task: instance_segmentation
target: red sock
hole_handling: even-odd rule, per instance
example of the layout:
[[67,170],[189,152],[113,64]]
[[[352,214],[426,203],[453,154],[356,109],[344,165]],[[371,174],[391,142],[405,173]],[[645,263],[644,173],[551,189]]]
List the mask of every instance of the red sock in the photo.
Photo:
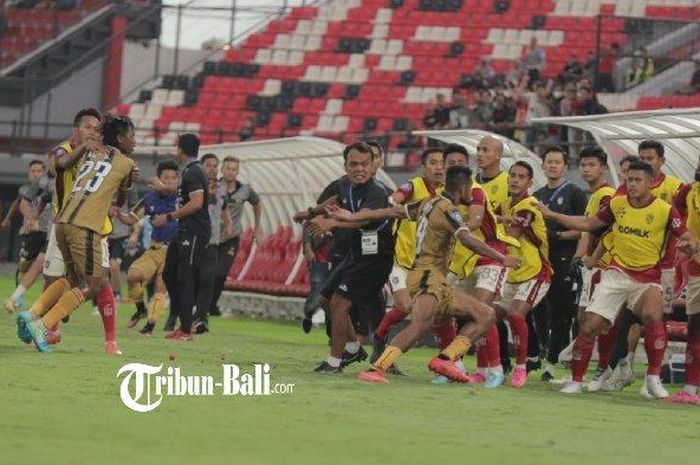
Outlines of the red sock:
[[477,343],[476,352],[477,368],[488,368],[489,356],[487,342],[485,334]]
[[492,367],[496,367],[500,366],[501,362],[500,345],[500,339],[498,330],[496,325],[494,323],[487,331],[485,336],[486,344],[488,355],[488,366]]
[[595,338],[585,334],[579,334],[575,340],[572,352],[571,370],[572,372],[572,380],[578,382],[582,382],[585,373],[588,367],[595,343]]
[[388,332],[392,327],[406,318],[408,314],[402,311],[395,308],[393,308],[388,312],[386,312],[381,321],[378,327],[375,331],[375,338],[382,339],[386,337]]
[[510,314],[508,317],[513,333],[513,337],[516,350],[516,365],[522,365],[526,363],[527,357],[528,342],[529,332],[526,320],[524,316],[517,314]]
[[433,331],[438,340],[439,348],[443,350],[450,345],[457,335],[454,325],[451,321],[440,326],[433,327]]
[[647,375],[660,375],[661,368],[667,345],[667,336],[664,321],[655,321],[645,325],[645,330],[644,343],[648,361],[648,366]]
[[690,336],[687,343],[685,371],[686,375],[685,384],[696,386],[700,386],[700,335],[695,336]]
[[111,286],[107,285],[97,294],[96,299],[97,306],[101,316],[103,324],[105,337],[105,341],[116,341],[116,301]]
[[617,339],[619,326],[616,321],[615,324],[610,328],[606,334],[601,333],[598,337],[598,348],[599,354],[598,367],[604,370],[609,367],[610,359],[613,348]]

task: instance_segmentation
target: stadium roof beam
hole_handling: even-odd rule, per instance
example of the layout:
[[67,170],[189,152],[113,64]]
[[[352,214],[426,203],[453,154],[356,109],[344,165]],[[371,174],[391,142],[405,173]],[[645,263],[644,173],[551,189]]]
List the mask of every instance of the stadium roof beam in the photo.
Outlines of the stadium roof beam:
[[[263,207],[262,229],[265,235],[273,233],[281,226],[292,224],[292,216],[294,212],[302,210],[315,203],[318,196],[329,183],[345,174],[344,164],[342,155],[345,145],[333,140],[315,137],[298,136],[289,138],[210,145],[200,147],[200,154],[213,153],[221,160],[230,155],[236,156],[241,162],[241,169],[238,178],[241,182],[250,183],[260,196]],[[172,155],[176,149],[170,146],[137,147],[136,153],[144,155]],[[243,221],[245,226],[252,226],[253,222],[251,209],[245,209]],[[385,172],[380,171],[377,178],[393,188],[395,185]]]
[[534,171],[534,182],[533,191],[546,184],[546,179],[541,167],[542,161],[536,154],[523,145],[518,142],[498,134],[488,131],[472,129],[459,129],[455,130],[431,130],[413,131],[413,135],[423,136],[446,143],[455,143],[464,146],[468,151],[470,155],[470,159],[475,160],[476,154],[476,148],[480,140],[484,137],[488,136],[493,137],[499,140],[503,143],[503,156],[501,160],[501,166],[503,170],[507,170],[515,161],[520,160],[527,161],[532,167]]
[[532,122],[543,124],[558,124],[587,131],[591,133],[598,144],[608,152],[611,172],[617,183],[617,161],[626,154],[637,155],[637,146],[642,140],[651,139],[662,141],[666,151],[666,162],[663,170],[687,182],[693,181],[695,169],[700,151],[700,108],[690,108],[686,109],[672,109],[615,113],[601,115],[566,117],[535,118]]

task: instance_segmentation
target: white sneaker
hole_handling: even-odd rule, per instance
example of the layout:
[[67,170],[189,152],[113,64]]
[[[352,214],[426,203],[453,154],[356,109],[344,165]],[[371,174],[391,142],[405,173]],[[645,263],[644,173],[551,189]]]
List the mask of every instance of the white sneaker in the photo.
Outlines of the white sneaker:
[[659,376],[651,375],[647,375],[642,387],[640,394],[644,397],[648,399],[663,399],[667,398],[669,394],[662,384]]
[[565,348],[561,351],[558,357],[558,363],[568,368],[570,365],[572,359],[572,355],[573,351],[574,341],[572,340],[570,344]]
[[635,379],[635,375],[630,364],[622,364],[618,365],[618,370],[619,374],[618,376],[618,380],[622,387],[628,386],[634,383]]
[[601,390],[604,385],[609,385],[610,377],[611,379],[612,372],[609,367],[604,371],[599,373],[597,372],[592,381],[588,383],[587,388],[588,392],[597,392]]
[[583,392],[582,388],[582,384],[581,382],[571,381],[564,385],[564,386],[560,391],[561,393],[568,394],[580,394]]

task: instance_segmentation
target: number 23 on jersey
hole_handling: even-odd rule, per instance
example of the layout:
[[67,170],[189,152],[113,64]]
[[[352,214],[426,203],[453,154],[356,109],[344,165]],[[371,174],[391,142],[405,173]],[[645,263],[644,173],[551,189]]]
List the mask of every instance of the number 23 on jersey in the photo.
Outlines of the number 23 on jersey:
[[73,192],[77,192],[84,190],[90,193],[97,191],[102,184],[105,178],[112,168],[112,164],[104,161],[96,161],[88,160],[82,164],[80,168],[74,184]]

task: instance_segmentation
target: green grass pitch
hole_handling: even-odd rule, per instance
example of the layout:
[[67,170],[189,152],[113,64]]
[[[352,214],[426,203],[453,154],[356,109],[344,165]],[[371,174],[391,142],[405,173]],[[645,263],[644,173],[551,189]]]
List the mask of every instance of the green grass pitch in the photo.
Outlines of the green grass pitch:
[[[160,323],[154,337],[146,338],[124,326],[133,309],[128,305],[120,305],[118,335],[124,355],[116,358],[103,354],[101,321],[86,305],[63,328],[63,342],[50,354],[41,354],[16,340],[14,315],[0,314],[0,464],[236,464],[418,464],[517,464],[521,465],[612,464],[698,464],[700,459],[700,408],[644,400],[638,395],[639,381],[623,393],[605,393],[566,397],[534,377],[522,391],[505,386],[494,391],[466,385],[432,386],[426,364],[433,351],[422,349],[411,351],[399,363],[410,376],[392,380],[389,386],[362,385],[354,379],[362,366],[350,366],[342,376],[328,377],[310,372],[327,353],[325,334],[319,329],[306,337],[296,325],[245,319],[213,319],[211,333],[190,343],[165,341]],[[160,408],[142,415],[128,410],[120,401],[117,371],[127,362],[180,367],[184,374],[211,375],[220,379],[222,359],[248,370],[254,362],[272,363],[272,383],[295,383],[293,394],[264,397],[223,397],[218,390],[213,397],[164,397]],[[12,279],[0,278],[0,295],[3,299],[11,293]],[[28,302],[38,294],[32,290]]]

